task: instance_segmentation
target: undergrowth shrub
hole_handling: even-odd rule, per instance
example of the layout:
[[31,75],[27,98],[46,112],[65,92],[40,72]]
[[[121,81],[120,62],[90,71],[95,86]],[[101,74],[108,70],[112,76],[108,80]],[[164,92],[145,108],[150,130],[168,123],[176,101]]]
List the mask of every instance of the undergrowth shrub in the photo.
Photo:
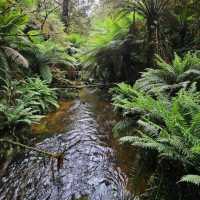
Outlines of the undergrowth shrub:
[[20,97],[21,101],[25,103],[29,107],[31,107],[38,111],[41,114],[47,113],[53,109],[58,108],[57,98],[56,96],[55,89],[50,88],[45,81],[42,80],[38,78],[27,78],[23,84],[19,84],[18,88],[20,95]]
[[193,52],[187,52],[183,57],[182,59],[179,55],[175,54],[172,63],[168,63],[161,58],[161,57],[157,55],[156,60],[157,64],[155,68],[149,68],[145,70],[146,71],[141,74],[141,79],[137,80],[135,85],[138,89],[150,94],[155,95],[159,93],[167,94],[172,96],[176,94],[180,89],[186,89],[190,88],[192,84],[196,84],[197,89],[199,89],[200,85],[200,56],[199,52],[191,53]]
[[[200,137],[199,133],[200,121],[200,94],[192,89],[187,91],[181,90],[176,94],[178,95],[171,98],[157,93],[157,98],[151,96],[127,84],[121,83],[111,91],[115,93],[113,95],[113,104],[116,109],[123,113],[126,119],[115,127],[115,131],[119,131],[126,136],[124,136],[119,140],[123,143],[128,143],[136,147],[143,149],[144,152],[148,152],[145,156],[150,156],[156,152],[157,152],[157,157],[155,161],[157,164],[151,177],[151,188],[153,183],[156,188],[152,191],[152,195],[159,194],[160,198],[169,199],[173,197],[173,195],[179,198],[179,195],[194,197],[198,197],[198,187],[194,188],[193,189],[194,194],[189,195],[187,190],[191,190],[181,182],[193,183],[199,186],[200,162]],[[128,122],[129,129],[135,130],[131,132],[126,132],[127,126],[122,124]],[[173,184],[173,191],[169,192]],[[175,173],[178,169],[179,173]]]

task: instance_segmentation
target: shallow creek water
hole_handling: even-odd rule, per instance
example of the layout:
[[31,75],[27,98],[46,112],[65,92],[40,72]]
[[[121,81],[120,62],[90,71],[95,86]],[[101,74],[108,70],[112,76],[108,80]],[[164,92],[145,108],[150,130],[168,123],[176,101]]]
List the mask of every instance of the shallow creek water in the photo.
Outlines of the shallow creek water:
[[64,158],[63,166],[58,169],[56,160],[43,157],[34,152],[27,152],[10,165],[8,169],[8,173],[0,180],[0,200],[72,200],[86,195],[91,200],[126,200],[130,199],[130,190],[131,186],[128,179],[135,155],[132,155],[132,151],[124,150],[112,136],[112,128],[118,119],[112,110],[110,103],[105,101],[92,90],[85,88],[80,93],[80,98],[70,101],[66,101],[60,102],[60,108],[57,112],[50,113],[47,117],[42,120],[40,124],[33,127],[33,131],[37,136],[39,141],[36,146],[41,149],[47,150],[51,152],[64,152]]

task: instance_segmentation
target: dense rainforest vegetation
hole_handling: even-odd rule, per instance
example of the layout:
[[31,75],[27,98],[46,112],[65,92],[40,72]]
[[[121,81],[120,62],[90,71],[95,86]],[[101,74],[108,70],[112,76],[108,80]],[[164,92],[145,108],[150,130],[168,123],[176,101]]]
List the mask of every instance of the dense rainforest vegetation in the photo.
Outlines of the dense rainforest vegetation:
[[[89,0],[85,1],[75,0],[0,0],[0,141],[0,176],[4,174],[8,165],[18,154],[30,149],[46,156],[56,158],[58,162],[62,162],[63,155],[57,152],[51,153],[34,147],[36,142],[35,137],[32,133],[32,125],[38,123],[46,114],[59,108],[59,99],[77,98],[77,90],[87,85],[98,86],[109,88],[113,108],[120,117],[120,121],[113,126],[113,134],[125,148],[133,145],[133,152],[137,151],[139,167],[133,169],[132,179],[134,192],[132,199],[151,200],[200,200],[200,41],[200,0]],[[145,189],[142,193],[137,190],[142,179],[145,183]]]

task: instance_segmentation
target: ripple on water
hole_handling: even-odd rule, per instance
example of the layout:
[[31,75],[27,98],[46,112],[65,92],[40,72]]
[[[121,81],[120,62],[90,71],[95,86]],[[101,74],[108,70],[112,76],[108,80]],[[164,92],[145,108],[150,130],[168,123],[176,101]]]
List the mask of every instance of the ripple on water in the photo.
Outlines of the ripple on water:
[[[90,102],[82,103],[81,100],[76,100],[67,111],[71,113],[71,120],[68,126],[69,131],[65,133],[47,138],[37,145],[39,148],[54,152],[64,152],[64,163],[62,168],[58,170],[56,161],[48,158],[44,158],[33,152],[27,152],[24,159],[12,164],[9,168],[7,176],[3,177],[0,181],[0,200],[15,200],[19,199],[28,200],[71,200],[86,195],[92,200],[119,200],[128,199],[128,192],[126,191],[127,183],[127,177],[116,164],[116,159],[114,151],[110,148],[106,142],[108,136],[106,132],[103,133],[99,131],[99,126],[95,114],[92,110],[93,106]],[[65,115],[62,108],[62,116],[64,119]],[[56,120],[61,119],[57,114],[58,119],[53,118]]]

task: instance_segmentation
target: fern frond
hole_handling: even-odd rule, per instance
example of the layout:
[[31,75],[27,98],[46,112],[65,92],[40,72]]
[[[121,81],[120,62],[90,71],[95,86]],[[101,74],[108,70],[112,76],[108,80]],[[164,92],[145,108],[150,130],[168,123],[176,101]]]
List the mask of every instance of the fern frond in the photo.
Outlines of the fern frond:
[[43,79],[44,80],[48,83],[51,83],[53,78],[53,76],[49,66],[48,65],[44,65],[39,67],[40,73]]
[[198,186],[200,185],[200,176],[198,175],[186,175],[184,176],[183,176],[179,182],[185,182],[194,184]]
[[200,82],[200,57],[195,53],[188,52],[183,58],[182,58],[175,53],[174,59],[172,63],[173,64],[169,64],[164,61],[161,57],[157,55],[156,58],[157,64],[157,68],[155,69],[146,69],[146,71],[142,73],[141,78],[137,80],[135,85],[138,89],[143,91],[146,93],[156,95],[159,93],[165,94],[169,94],[170,95],[176,93],[180,90],[183,89],[188,90],[191,84],[198,83]]
[[28,60],[17,51],[15,49],[8,47],[1,47],[4,51],[5,53],[11,60],[19,65],[23,66],[23,67],[27,68],[29,67],[29,63]]

